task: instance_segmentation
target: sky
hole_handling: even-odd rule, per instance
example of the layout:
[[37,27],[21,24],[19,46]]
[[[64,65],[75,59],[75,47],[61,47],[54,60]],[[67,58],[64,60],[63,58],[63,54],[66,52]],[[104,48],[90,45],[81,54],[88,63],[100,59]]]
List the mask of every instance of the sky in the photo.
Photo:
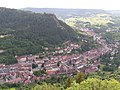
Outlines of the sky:
[[29,7],[45,8],[72,8],[77,9],[75,8],[84,9],[96,9],[111,10],[120,10],[120,0],[0,0],[0,7],[14,8],[17,9]]

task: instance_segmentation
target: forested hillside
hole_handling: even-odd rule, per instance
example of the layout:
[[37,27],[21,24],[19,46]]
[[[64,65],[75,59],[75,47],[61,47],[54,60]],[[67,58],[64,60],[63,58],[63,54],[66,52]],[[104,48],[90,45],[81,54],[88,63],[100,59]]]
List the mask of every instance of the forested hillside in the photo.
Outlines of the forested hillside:
[[4,51],[1,53],[0,54],[0,63],[5,63],[9,64],[17,62],[16,61],[14,57],[15,55],[19,55],[30,54],[30,53],[35,54],[41,51],[43,51],[43,47],[49,46],[53,46],[61,44],[66,41],[70,40],[71,41],[76,41],[77,39],[77,35],[72,28],[67,25],[61,21],[57,19],[55,15],[51,14],[45,14],[47,13],[41,14],[34,13],[30,12],[27,12],[19,10],[3,8],[0,8],[0,50]]

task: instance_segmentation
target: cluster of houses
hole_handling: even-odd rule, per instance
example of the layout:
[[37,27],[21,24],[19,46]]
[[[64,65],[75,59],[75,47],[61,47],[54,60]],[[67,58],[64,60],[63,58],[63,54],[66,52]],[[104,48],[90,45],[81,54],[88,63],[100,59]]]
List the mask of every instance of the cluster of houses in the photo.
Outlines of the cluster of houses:
[[[54,54],[59,54],[64,52],[69,53],[73,50],[71,49],[77,49],[81,47],[77,44],[70,43],[66,48],[62,48],[58,47],[55,52],[52,52],[53,55],[42,57],[44,58],[38,58],[40,57],[39,53],[38,55],[30,55],[20,56],[16,56],[18,63],[13,65],[8,65],[0,64],[0,84],[7,83],[22,83],[27,84],[32,82],[36,80],[39,80],[44,79],[53,75],[65,74],[70,75],[74,72],[81,72],[89,73],[94,72],[99,70],[99,69],[98,65],[100,64],[99,57],[111,51],[112,49],[108,47],[103,39],[99,38],[99,36],[95,34],[96,39],[98,40],[101,45],[102,43],[101,47],[97,48],[98,49],[93,49],[89,51],[85,52],[81,54],[70,54],[60,55],[56,55]],[[48,74],[44,74],[39,76],[35,76],[33,72],[36,71],[41,71],[39,70],[43,70]],[[33,68],[33,64],[37,66]],[[48,50],[48,48],[45,49]],[[92,33],[94,34],[93,31]],[[103,44],[104,41],[104,46]]]
[[74,49],[76,49],[80,48],[80,45],[71,43],[67,42],[69,43],[67,43],[65,48],[57,47],[55,52],[52,53],[55,54],[59,54],[64,53],[65,54],[72,53],[70,52]]
[[0,84],[7,83],[22,83],[26,84],[30,83],[30,82],[35,80],[35,78],[33,74],[32,73],[32,68],[31,64],[25,64],[27,63],[23,64],[19,64],[9,65],[0,64]]

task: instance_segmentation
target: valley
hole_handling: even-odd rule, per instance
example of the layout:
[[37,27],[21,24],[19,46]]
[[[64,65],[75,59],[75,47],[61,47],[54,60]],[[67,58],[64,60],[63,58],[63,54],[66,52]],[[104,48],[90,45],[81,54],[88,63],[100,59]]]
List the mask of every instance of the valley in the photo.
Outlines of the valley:
[[[73,49],[75,50],[81,47],[80,45],[71,43],[70,42],[66,42],[67,47],[63,49],[60,48],[62,47],[58,47],[57,46],[56,51],[48,53],[47,56],[42,57],[40,56],[44,56],[42,54],[30,55],[19,56],[15,56],[17,60],[18,63],[17,64],[9,65],[0,64],[1,68],[0,66],[1,74],[0,72],[1,77],[1,81],[7,82],[10,83],[16,83],[20,82],[26,84],[33,82],[36,80],[42,80],[47,78],[51,76],[58,75],[66,74],[67,76],[71,75],[76,72],[83,72],[87,74],[90,73],[97,71],[100,71],[100,68],[97,67],[101,64],[99,58],[107,53],[110,53],[114,51],[117,46],[115,45],[107,44],[105,40],[101,38],[103,37],[95,33],[94,32],[94,31],[87,29],[86,28],[85,32],[93,36],[94,37],[93,39],[97,41],[100,45],[100,47],[93,49],[89,51],[87,51],[81,54],[70,54]],[[65,55],[61,55],[65,52],[66,52]],[[48,48],[46,48],[46,51],[50,49]],[[38,73],[40,72],[45,72],[43,73]],[[7,73],[6,71],[7,69]],[[2,83],[4,82],[0,82]]]
[[[13,88],[13,90],[39,90],[39,87],[44,88],[44,86],[49,87],[55,90],[72,90],[72,84],[78,85],[79,90],[83,90],[84,85],[80,87],[85,82],[89,82],[97,84],[97,81],[101,82],[107,81],[108,82],[117,83],[119,89],[119,85],[120,59],[120,21],[119,16],[114,15],[110,12],[102,10],[86,9],[56,9],[50,8],[52,9],[46,8],[24,8],[20,10],[14,9],[4,8],[0,7],[0,22],[2,22],[0,25],[0,84],[1,84],[0,88],[5,89],[9,88]],[[85,89],[88,90],[95,90],[93,89]],[[90,86],[89,84],[84,84],[89,86]],[[73,90],[78,90],[77,88]],[[5,85],[6,87],[1,86]],[[105,82],[105,86],[107,83]],[[41,90],[45,89],[40,89]]]

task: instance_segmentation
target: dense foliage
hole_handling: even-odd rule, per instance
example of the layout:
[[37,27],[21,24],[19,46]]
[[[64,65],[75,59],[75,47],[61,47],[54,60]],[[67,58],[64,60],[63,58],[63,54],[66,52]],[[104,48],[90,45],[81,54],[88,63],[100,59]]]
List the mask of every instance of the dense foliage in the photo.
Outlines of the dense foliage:
[[79,84],[80,83],[76,83],[76,81],[73,81],[71,85],[70,86],[70,87],[65,88],[60,84],[54,84],[56,83],[52,84],[42,83],[41,85],[37,84],[35,84],[31,86],[29,85],[18,88],[14,88],[8,89],[10,88],[7,89],[3,88],[3,90],[5,89],[6,90],[120,90],[120,82],[117,81],[113,79],[109,80],[105,79],[107,80],[102,80],[94,78],[90,78],[88,79],[83,81]]
[[118,81],[114,80],[101,80],[93,78],[89,79],[88,79],[84,81],[79,84],[78,84],[74,82],[73,83],[71,86],[72,87],[70,87],[65,90],[119,90],[120,88],[120,83]]

